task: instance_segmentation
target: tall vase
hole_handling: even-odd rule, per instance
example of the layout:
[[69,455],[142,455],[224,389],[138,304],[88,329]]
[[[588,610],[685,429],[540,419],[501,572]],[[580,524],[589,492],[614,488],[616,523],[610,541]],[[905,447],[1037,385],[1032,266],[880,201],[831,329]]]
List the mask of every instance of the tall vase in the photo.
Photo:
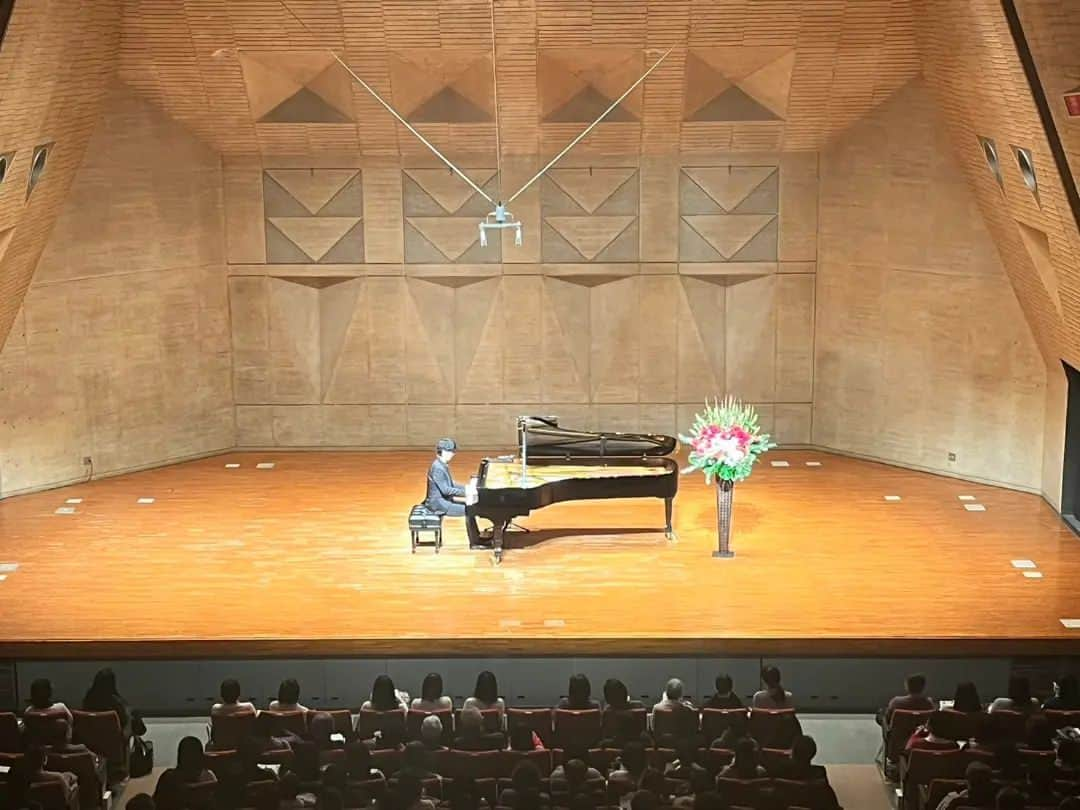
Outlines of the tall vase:
[[729,480],[717,479],[716,484],[718,545],[718,550],[713,552],[713,557],[720,558],[726,558],[735,557],[735,552],[730,549],[730,538],[734,482]]

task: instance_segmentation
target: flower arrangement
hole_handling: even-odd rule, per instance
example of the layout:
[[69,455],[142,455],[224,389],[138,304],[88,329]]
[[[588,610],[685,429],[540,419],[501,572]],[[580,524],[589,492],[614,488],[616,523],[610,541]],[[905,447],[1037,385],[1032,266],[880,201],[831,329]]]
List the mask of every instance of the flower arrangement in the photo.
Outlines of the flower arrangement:
[[706,401],[704,410],[696,415],[692,428],[687,435],[679,434],[679,440],[690,447],[689,466],[682,472],[703,471],[709,484],[715,479],[736,482],[746,479],[751,473],[753,464],[761,454],[776,446],[767,434],[760,432],[756,410],[733,397],[729,396],[711,403]]

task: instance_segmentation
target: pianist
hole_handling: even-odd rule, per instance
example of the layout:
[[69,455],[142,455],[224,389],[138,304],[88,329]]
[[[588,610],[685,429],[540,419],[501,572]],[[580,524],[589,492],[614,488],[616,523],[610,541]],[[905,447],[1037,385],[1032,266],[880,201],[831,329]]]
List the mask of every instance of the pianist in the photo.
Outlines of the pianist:
[[466,497],[466,487],[454,481],[449,469],[449,464],[456,452],[456,442],[451,438],[441,438],[436,445],[436,457],[430,466],[427,478],[427,490],[425,505],[432,513],[455,517],[465,516],[470,548],[484,548],[480,535],[472,505],[468,506],[452,499]]

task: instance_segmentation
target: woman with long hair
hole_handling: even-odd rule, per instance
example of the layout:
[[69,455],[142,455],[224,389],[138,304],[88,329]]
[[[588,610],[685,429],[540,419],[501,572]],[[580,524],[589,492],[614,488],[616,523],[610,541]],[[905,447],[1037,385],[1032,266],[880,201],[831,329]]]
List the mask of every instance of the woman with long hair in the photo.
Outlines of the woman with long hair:
[[765,688],[755,693],[752,700],[752,707],[764,709],[782,709],[793,708],[792,694],[783,687],[779,668],[771,665],[762,669],[761,678]]
[[425,677],[422,684],[420,697],[413,699],[411,709],[430,712],[452,710],[453,703],[450,697],[444,694],[444,686],[442,676],[438,673],[431,672]]
[[591,698],[591,684],[587,676],[583,674],[574,674],[569,679],[567,696],[561,699],[556,708],[561,709],[582,710],[599,709],[599,703]]
[[955,691],[952,709],[957,712],[968,713],[982,712],[983,706],[976,685],[970,681],[958,683]]
[[391,676],[384,674],[380,674],[375,679],[372,686],[370,699],[361,706],[361,711],[391,711],[399,709],[407,709],[407,705],[399,696]]
[[474,708],[484,711],[494,709],[498,711],[501,728],[505,711],[505,702],[498,694],[498,685],[494,673],[484,670],[477,677],[473,695],[464,701],[463,708]]

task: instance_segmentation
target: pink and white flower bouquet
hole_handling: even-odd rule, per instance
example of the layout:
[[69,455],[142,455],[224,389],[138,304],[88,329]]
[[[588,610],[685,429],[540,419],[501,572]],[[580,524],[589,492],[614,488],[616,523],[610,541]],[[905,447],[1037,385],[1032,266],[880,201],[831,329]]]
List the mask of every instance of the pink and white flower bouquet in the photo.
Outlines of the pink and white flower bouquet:
[[690,447],[689,466],[682,472],[703,471],[709,484],[715,479],[736,482],[749,477],[753,465],[759,456],[775,446],[768,435],[760,431],[757,414],[753,408],[730,396],[711,403],[706,402],[704,411],[696,415],[693,426],[687,435],[679,435],[679,440]]

